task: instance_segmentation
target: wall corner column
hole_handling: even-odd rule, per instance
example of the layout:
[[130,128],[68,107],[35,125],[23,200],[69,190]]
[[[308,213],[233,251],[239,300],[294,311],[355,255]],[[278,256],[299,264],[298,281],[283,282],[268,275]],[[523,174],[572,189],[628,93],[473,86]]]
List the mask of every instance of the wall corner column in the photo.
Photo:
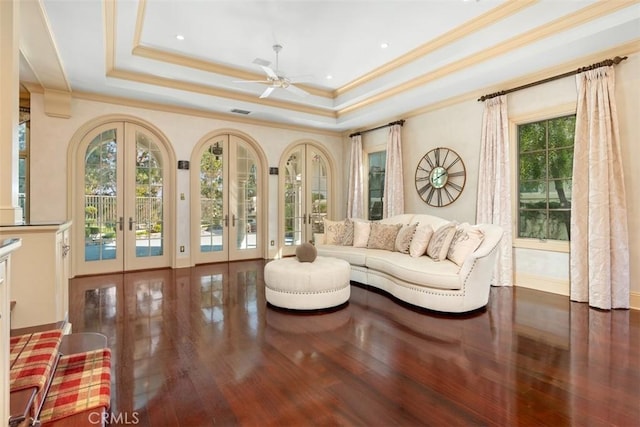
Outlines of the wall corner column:
[[18,203],[18,161],[19,157],[18,138],[19,90],[19,0],[1,0],[0,5],[0,56],[2,60],[0,64],[0,224],[16,224],[22,222],[22,211]]

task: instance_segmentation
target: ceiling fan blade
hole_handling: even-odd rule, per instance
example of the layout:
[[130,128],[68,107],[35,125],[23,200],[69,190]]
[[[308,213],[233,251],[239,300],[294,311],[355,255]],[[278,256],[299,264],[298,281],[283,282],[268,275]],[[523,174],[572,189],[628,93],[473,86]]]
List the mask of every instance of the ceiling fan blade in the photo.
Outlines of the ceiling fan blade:
[[279,80],[279,79],[276,73],[270,68],[266,66],[262,66],[260,67],[264,70],[268,77],[274,80]]
[[291,84],[285,88],[287,90],[299,96],[304,97],[308,96],[310,94],[309,93],[302,89],[301,89],[294,85]]
[[268,66],[271,64],[270,61],[265,60],[260,58],[255,58],[257,59],[254,59],[253,63],[258,65],[261,66]]
[[272,93],[275,88],[273,87],[269,87],[261,94],[260,98],[266,98]]
[[272,82],[268,80],[236,80],[232,82],[235,83],[266,83],[270,84]]

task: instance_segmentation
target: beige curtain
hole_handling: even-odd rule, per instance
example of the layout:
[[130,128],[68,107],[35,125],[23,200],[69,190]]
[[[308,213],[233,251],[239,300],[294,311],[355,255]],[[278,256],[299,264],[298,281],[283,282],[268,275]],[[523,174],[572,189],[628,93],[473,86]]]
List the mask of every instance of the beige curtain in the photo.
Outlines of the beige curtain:
[[403,176],[401,138],[401,133],[402,125],[396,124],[391,126],[388,138],[386,151],[385,174],[384,193],[383,214],[383,218],[385,218],[404,213],[404,199]]
[[349,174],[347,210],[347,218],[364,218],[363,180],[363,156],[361,135],[355,135],[351,137],[351,150]]
[[504,231],[504,235],[498,247],[499,252],[496,261],[493,286],[513,286],[513,272],[511,196],[508,125],[507,104],[506,96],[502,95],[485,101],[481,139],[481,143],[476,214],[476,223],[489,223],[501,226]]
[[571,299],[602,309],[628,308],[630,279],[626,200],[620,151],[620,140],[614,91],[615,81],[613,67],[602,67],[576,75],[578,98],[576,118],[572,194],[570,263]]

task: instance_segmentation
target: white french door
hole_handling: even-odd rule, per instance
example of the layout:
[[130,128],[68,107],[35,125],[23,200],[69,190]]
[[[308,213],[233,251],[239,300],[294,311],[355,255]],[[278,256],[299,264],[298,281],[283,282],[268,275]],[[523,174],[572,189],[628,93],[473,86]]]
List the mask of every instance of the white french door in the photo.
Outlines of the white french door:
[[82,249],[74,251],[76,258],[77,274],[90,274],[164,267],[170,266],[167,235],[168,226],[165,215],[168,210],[168,200],[166,196],[167,154],[158,139],[151,131],[137,124],[122,122],[113,122],[96,127],[81,141],[76,160],[78,181],[74,190],[81,197],[76,198],[74,217],[76,222],[75,247]]
[[294,147],[284,154],[280,169],[281,206],[280,225],[281,234],[280,245],[284,256],[295,254],[296,246],[313,239],[313,233],[322,233],[324,229],[324,224],[323,220],[331,210],[331,169],[327,156],[320,150],[312,144],[301,144]]
[[197,264],[259,258],[263,257],[263,224],[261,208],[262,174],[262,166],[257,152],[250,143],[235,135],[224,134],[212,138],[206,141],[195,154],[195,159],[192,171],[192,222],[194,226],[192,234],[192,246],[195,251],[193,261]]

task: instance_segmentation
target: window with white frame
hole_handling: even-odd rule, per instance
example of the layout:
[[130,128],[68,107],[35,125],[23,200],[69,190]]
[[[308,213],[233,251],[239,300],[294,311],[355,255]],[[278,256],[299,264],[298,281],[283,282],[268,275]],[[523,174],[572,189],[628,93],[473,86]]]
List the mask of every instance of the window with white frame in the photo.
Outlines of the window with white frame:
[[18,137],[19,154],[18,167],[18,204],[22,209],[22,220],[26,223],[29,219],[29,148],[30,126],[30,113],[28,108],[21,107],[19,116]]
[[368,153],[367,202],[368,211],[367,216],[367,220],[378,220],[382,219],[383,209],[385,172],[386,155],[386,151],[377,151]]
[[518,214],[517,237],[545,240],[570,241],[571,202],[572,198],[572,179],[575,121],[575,114],[517,125],[518,156],[517,160],[518,172]]

